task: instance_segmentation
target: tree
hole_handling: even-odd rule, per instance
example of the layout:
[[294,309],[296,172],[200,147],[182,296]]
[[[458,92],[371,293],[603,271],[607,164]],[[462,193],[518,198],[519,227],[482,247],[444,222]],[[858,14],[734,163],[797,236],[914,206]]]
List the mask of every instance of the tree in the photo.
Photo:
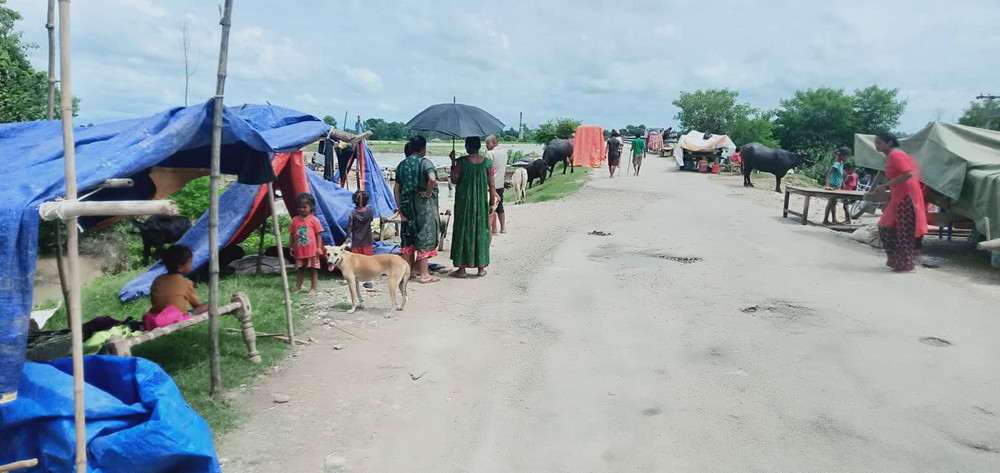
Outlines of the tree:
[[328,125],[335,128],[337,127],[337,122],[336,118],[330,115],[327,115],[323,117],[322,121]]
[[970,103],[969,107],[965,109],[963,114],[958,123],[962,125],[970,126],[1000,131],[1000,99],[987,99],[985,100],[978,100]]
[[[22,34],[14,29],[15,23],[22,18],[19,13],[5,6],[7,0],[0,0],[0,123],[40,120],[46,118],[47,102],[48,74],[43,71],[36,71],[27,60],[27,52],[38,45],[21,42]],[[60,107],[60,95],[57,87],[55,94],[55,113],[57,119],[61,118]],[[73,113],[75,117],[79,108],[79,99],[73,97]]]
[[728,135],[738,147],[753,142],[758,142],[767,146],[776,147],[777,143],[773,134],[773,122],[774,112],[758,110],[748,104],[738,103],[739,92],[729,89],[709,89],[692,92],[682,92],[679,98],[672,103],[680,109],[675,117],[680,123],[682,130],[695,130]]
[[645,136],[646,132],[646,126],[641,124],[639,125],[628,125],[620,130],[620,133],[624,136],[628,137],[641,136]]
[[894,129],[899,123],[899,119],[906,107],[907,101],[898,99],[899,89],[883,89],[875,85],[862,89],[855,90],[852,97],[857,128],[855,133],[874,134]]
[[793,97],[780,102],[781,108],[776,112],[775,133],[783,149],[820,151],[853,144],[853,136],[857,128],[857,116],[854,109],[854,99],[844,93],[843,89],[820,88],[797,91]]
[[545,144],[554,139],[567,139],[574,134],[576,130],[582,123],[581,121],[567,118],[557,118],[539,126],[533,137],[535,142],[541,144]]

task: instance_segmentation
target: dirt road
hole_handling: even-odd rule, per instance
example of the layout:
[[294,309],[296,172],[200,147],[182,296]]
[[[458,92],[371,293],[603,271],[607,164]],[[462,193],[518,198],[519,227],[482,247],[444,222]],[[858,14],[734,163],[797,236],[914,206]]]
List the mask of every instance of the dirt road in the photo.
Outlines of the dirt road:
[[[227,472],[301,471],[406,472],[844,471],[1000,471],[1000,321],[997,277],[975,279],[929,269],[898,276],[887,271],[881,254],[835,233],[781,219],[779,210],[730,196],[730,189],[706,176],[675,172],[666,160],[649,158],[640,177],[608,178],[600,171],[580,193],[560,202],[509,207],[511,234],[496,239],[490,276],[480,280],[446,280],[431,286],[414,285],[407,311],[385,318],[389,304],[383,295],[358,317],[324,307],[344,297],[347,289],[332,282],[309,324],[316,342],[242,398],[251,414],[244,426],[222,438],[218,447]],[[288,394],[289,403],[273,404],[274,393]],[[587,235],[594,230],[612,233],[608,236]]]

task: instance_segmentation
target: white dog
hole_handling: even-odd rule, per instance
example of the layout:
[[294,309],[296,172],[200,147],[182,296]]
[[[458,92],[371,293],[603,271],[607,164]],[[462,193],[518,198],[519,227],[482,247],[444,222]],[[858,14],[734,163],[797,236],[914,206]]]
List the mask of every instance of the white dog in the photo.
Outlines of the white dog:
[[528,172],[522,167],[515,169],[511,179],[512,188],[514,192],[515,200],[515,204],[523,203],[525,199],[525,191],[528,179]]
[[[328,262],[331,266],[336,265],[341,271],[346,281],[350,291],[352,302],[352,307],[347,313],[354,313],[356,309],[363,306],[361,283],[374,280],[383,275],[387,275],[389,280],[389,289],[393,306],[397,310],[403,310],[407,299],[406,285],[410,277],[410,268],[402,257],[391,254],[368,256],[349,252],[345,250],[346,245],[326,247]],[[401,294],[401,301],[397,306],[397,287]]]

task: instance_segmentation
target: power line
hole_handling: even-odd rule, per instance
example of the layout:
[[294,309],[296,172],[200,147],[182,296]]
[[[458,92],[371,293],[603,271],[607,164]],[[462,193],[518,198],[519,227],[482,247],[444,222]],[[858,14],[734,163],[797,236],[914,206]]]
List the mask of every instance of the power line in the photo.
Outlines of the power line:
[[986,94],[981,94],[976,97],[976,99],[981,100],[985,99],[986,100],[993,100],[1000,99],[1000,96],[996,95]]

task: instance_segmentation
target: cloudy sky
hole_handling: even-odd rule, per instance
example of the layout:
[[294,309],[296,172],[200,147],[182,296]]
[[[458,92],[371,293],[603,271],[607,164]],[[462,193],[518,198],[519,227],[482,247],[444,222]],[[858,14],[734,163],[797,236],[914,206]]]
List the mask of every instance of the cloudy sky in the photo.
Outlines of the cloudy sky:
[[[489,110],[506,124],[516,127],[520,111],[530,126],[563,115],[608,128],[628,124],[673,125],[676,109],[670,104],[680,91],[714,87],[736,88],[744,101],[769,109],[798,89],[828,86],[851,90],[873,84],[896,88],[910,102],[899,129],[913,132],[940,114],[953,121],[978,93],[1000,93],[1000,3],[996,0],[795,0],[525,1],[487,2],[440,0],[430,1],[235,0],[225,103],[270,103],[343,120],[345,114],[405,121],[430,104],[457,100]],[[214,91],[219,31],[219,2],[200,0],[86,0],[73,2],[73,93],[82,99],[80,121],[94,123],[149,114],[184,103],[184,80],[180,33],[185,21],[190,27],[196,72],[191,81],[190,102],[207,101]],[[8,6],[22,13],[25,38],[42,46],[30,57],[36,68],[45,69],[45,0],[8,0]]]

